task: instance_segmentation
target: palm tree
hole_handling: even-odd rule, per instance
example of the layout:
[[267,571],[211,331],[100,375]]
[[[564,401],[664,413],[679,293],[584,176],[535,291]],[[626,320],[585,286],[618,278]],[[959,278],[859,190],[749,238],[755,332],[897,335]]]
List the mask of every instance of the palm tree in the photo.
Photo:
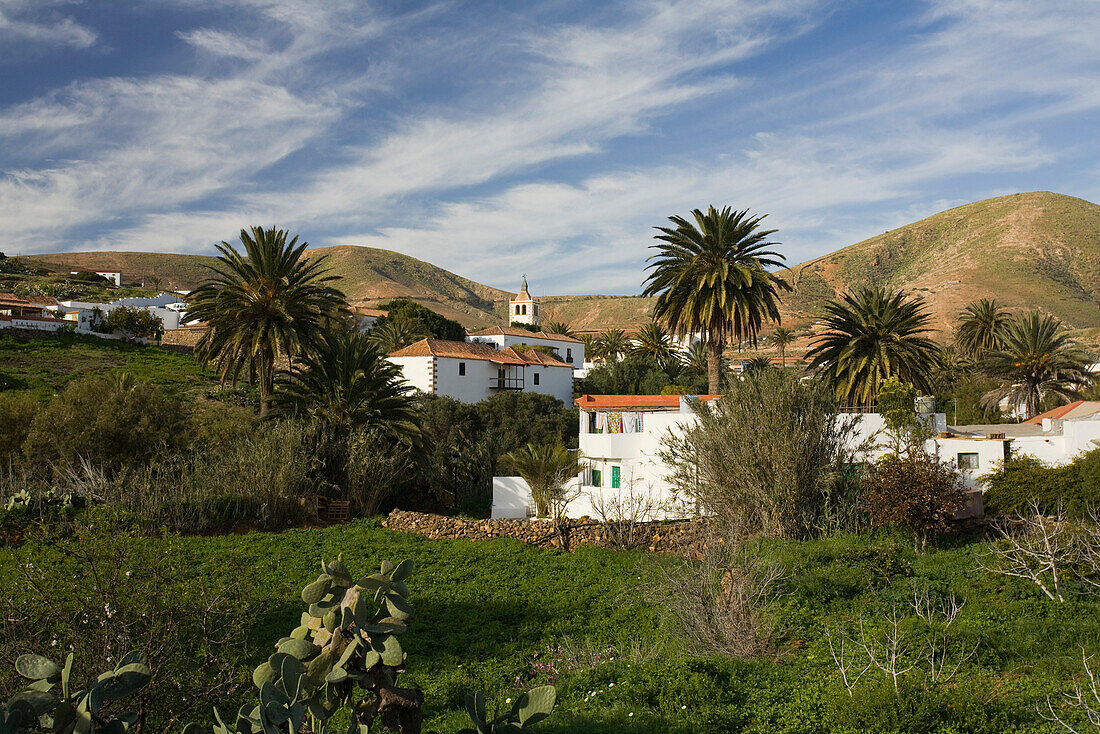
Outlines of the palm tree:
[[524,479],[529,484],[536,507],[536,514],[543,518],[564,510],[560,505],[565,498],[564,489],[568,481],[583,471],[585,467],[578,452],[570,452],[563,444],[538,446],[530,443],[503,456],[504,465]]
[[347,434],[353,429],[374,429],[387,436],[409,445],[417,444],[420,437],[420,412],[399,367],[386,359],[367,336],[351,331],[323,333],[315,350],[300,359],[299,369],[292,373],[288,371],[279,374],[273,399],[273,414],[279,416],[308,416],[319,419],[327,428]]
[[403,320],[388,319],[371,329],[368,336],[382,354],[388,354],[397,351],[414,342],[424,338],[424,335],[416,332]]
[[1000,350],[1003,345],[1002,340],[1004,331],[1012,321],[1010,313],[994,299],[981,299],[966,306],[959,316],[959,321],[955,334],[955,341],[963,355],[972,359],[980,359],[988,352]]
[[1038,414],[1042,400],[1051,395],[1062,404],[1080,396],[1078,392],[1089,384],[1087,369],[1092,357],[1087,351],[1071,339],[1063,325],[1055,317],[1032,311],[1014,318],[1001,333],[1002,348],[987,354],[986,363],[988,371],[1001,380],[1003,385],[982,397],[982,405],[988,409],[997,405],[1005,398],[1028,419]]
[[679,337],[702,333],[708,345],[708,381],[711,394],[720,390],[722,352],[731,339],[739,344],[747,339],[753,346],[764,319],[779,320],[778,290],[790,290],[790,285],[765,268],[782,266],[785,258],[768,247],[778,244],[767,240],[776,230],[758,229],[763,217],[750,217],[747,210],[735,212],[728,206],[720,211],[711,206],[705,214],[697,209],[691,212],[694,222],[679,216],[669,217],[674,227],[656,227],[662,233],[654,237],[660,242],[652,247],[659,252],[648,259],[653,261],[643,296],[658,296],[652,312],[655,318],[666,323],[670,331]]
[[676,350],[671,336],[665,328],[657,322],[651,322],[644,325],[633,338],[629,353],[636,355],[653,357],[659,365],[665,366],[676,359]]
[[346,304],[344,294],[330,285],[339,276],[329,274],[325,266],[326,257],[303,258],[308,243],[297,244],[297,235],[287,242],[287,231],[252,227],[239,233],[245,251],[243,255],[225,241],[216,247],[221,253],[216,263],[208,268],[213,272],[190,294],[186,322],[204,321],[208,327],[196,345],[196,354],[204,365],[214,365],[224,381],[227,377],[235,383],[243,371],[260,386],[260,415],[266,414],[274,384],[275,364],[278,359],[292,359],[309,352],[315,345],[316,337],[325,326],[335,323]]
[[598,337],[594,334],[586,333],[579,336],[584,344],[584,350],[586,361],[595,361],[599,359],[598,350]]
[[686,372],[696,375],[704,375],[708,374],[709,368],[709,351],[706,346],[705,342],[700,341],[692,344],[681,356],[681,361]]
[[774,369],[774,365],[769,358],[762,356],[756,356],[747,361],[744,365],[743,369],[745,374],[749,374],[761,372],[771,369]]
[[609,328],[602,332],[595,340],[595,354],[606,362],[612,362],[616,361],[630,350],[630,342],[623,330]]
[[813,367],[819,368],[834,387],[838,400],[849,405],[868,405],[874,402],[880,382],[890,376],[912,384],[921,392],[931,391],[939,354],[939,346],[924,334],[932,332],[925,301],[919,297],[908,298],[903,291],[891,292],[879,287],[862,289],[826,304],[824,321],[827,331],[816,338],[807,356]]
[[795,335],[793,331],[784,327],[777,327],[769,336],[770,341],[775,344],[779,352],[782,367],[785,367],[786,347],[795,341]]
[[576,334],[566,322],[558,321],[552,321],[543,326],[543,331],[550,334],[556,334],[566,336],[572,338],[577,338]]

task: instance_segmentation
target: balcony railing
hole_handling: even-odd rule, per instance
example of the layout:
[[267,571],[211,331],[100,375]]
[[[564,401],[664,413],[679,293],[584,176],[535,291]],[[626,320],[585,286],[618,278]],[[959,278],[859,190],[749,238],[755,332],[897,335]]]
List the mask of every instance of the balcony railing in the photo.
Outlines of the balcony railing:
[[490,389],[495,390],[524,390],[524,377],[495,377],[490,379]]

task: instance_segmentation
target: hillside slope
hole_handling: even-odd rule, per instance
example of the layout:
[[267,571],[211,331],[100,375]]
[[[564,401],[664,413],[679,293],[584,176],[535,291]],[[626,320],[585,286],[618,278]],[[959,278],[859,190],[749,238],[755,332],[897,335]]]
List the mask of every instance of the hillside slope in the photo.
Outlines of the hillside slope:
[[[786,274],[795,291],[783,296],[783,322],[807,333],[826,299],[862,285],[885,285],[913,290],[926,298],[942,338],[950,338],[950,327],[962,306],[981,297],[995,297],[1012,308],[1041,307],[1076,329],[1100,330],[1100,206],[1078,198],[1047,192],[1030,192],[989,199],[951,209],[796,266]],[[395,297],[408,297],[472,328],[504,322],[509,292],[480,284],[420,260],[388,250],[355,246],[310,249],[309,256],[328,255],[333,270],[344,278],[340,284],[354,304],[375,305]],[[27,258],[59,268],[120,269],[128,282],[158,278],[162,287],[191,288],[202,276],[210,257],[126,252],[44,254]],[[579,331],[596,331],[606,328],[634,329],[647,320],[653,299],[628,296],[548,296],[542,295],[544,319],[566,321]]]
[[790,275],[795,291],[783,297],[786,320],[802,325],[814,319],[824,299],[859,286],[884,285],[912,290],[927,299],[937,327],[947,336],[960,309],[975,299],[993,296],[1011,308],[1040,308],[1057,316],[1072,328],[1082,329],[1100,326],[1100,206],[1078,198],[1047,192],[1032,192],[993,198],[953,208],[794,267]]

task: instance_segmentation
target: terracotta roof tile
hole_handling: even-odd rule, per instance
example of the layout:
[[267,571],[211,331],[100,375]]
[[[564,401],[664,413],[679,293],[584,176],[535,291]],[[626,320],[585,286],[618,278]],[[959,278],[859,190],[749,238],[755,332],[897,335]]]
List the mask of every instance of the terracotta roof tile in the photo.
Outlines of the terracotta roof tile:
[[[577,406],[582,409],[617,408],[679,408],[681,395],[583,395],[576,399]],[[695,397],[707,403],[719,396],[713,395],[699,395]]]
[[484,360],[504,364],[513,364],[520,365],[527,363],[517,355],[506,353],[510,350],[500,351],[489,344],[470,342],[461,342],[426,338],[388,355],[390,357],[407,357],[430,356],[465,359],[473,359]]
[[514,355],[527,364],[536,364],[545,366],[562,367],[566,367],[572,369],[572,366],[563,362],[552,355],[548,355],[535,349],[525,350],[518,350],[513,347],[508,347],[500,353],[505,354]]
[[1073,418],[1085,417],[1100,412],[1100,401],[1075,401],[1066,405],[1058,407],[1046,412],[1040,414],[1024,422],[1036,425],[1042,425],[1043,419],[1048,418],[1052,419]]
[[582,340],[559,334],[552,334],[541,331],[533,332],[517,327],[501,327],[497,326],[484,329],[470,334],[472,336],[490,336],[503,335],[544,339],[573,343],[583,343]]

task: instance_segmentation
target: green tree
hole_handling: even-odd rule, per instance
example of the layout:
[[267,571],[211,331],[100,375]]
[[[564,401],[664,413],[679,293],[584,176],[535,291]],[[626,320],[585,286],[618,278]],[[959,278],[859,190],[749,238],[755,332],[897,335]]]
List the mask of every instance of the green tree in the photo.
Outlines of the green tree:
[[697,209],[691,212],[694,222],[679,216],[669,217],[675,227],[656,227],[662,233],[655,236],[657,253],[649,258],[652,262],[643,296],[658,296],[653,311],[654,318],[667,324],[671,332],[678,336],[704,335],[708,346],[708,370],[709,390],[713,395],[720,391],[722,354],[732,340],[739,345],[747,339],[755,347],[757,335],[765,319],[779,321],[779,290],[791,290],[785,280],[766,269],[783,266],[785,257],[768,248],[778,244],[767,239],[778,230],[763,230],[758,227],[764,216],[750,217],[747,210],[735,212],[728,206],[720,211],[711,206],[705,214]]
[[917,392],[912,384],[900,381],[893,375],[882,381],[878,390],[877,409],[884,422],[890,449],[895,456],[911,457],[923,451],[924,442],[934,436],[933,427],[917,415],[915,407]]
[[540,445],[528,444],[523,447],[508,453],[504,458],[507,466],[526,481],[530,487],[537,514],[545,518],[563,510],[562,503],[567,501],[566,488],[568,482],[582,472],[585,468],[578,453],[569,451],[564,445]]
[[625,332],[621,329],[607,328],[596,338],[594,347],[594,355],[606,362],[615,362],[630,351],[631,344]]
[[1027,418],[1037,415],[1043,400],[1049,398],[1060,404],[1077,398],[1081,390],[1090,384],[1087,369],[1093,356],[1072,339],[1060,321],[1052,316],[1033,311],[1015,317],[1003,331],[1001,348],[986,355],[985,363],[987,371],[1002,383],[999,387],[987,393],[981,401],[986,408],[996,407],[1004,398]]
[[666,365],[676,360],[677,354],[671,334],[660,324],[654,321],[644,325],[634,337],[630,350],[630,354],[640,356],[650,356],[659,364]]
[[786,348],[795,341],[795,335],[793,331],[785,327],[777,327],[768,337],[770,340],[778,349],[782,367],[785,367],[786,352]]
[[373,328],[378,329],[391,322],[399,323],[409,333],[431,338],[454,341],[464,341],[466,337],[466,329],[458,322],[447,318],[416,302],[406,299],[396,299],[377,307],[388,312],[376,321]]
[[103,322],[103,329],[108,333],[121,333],[126,341],[131,342],[139,338],[152,338],[163,331],[163,320],[144,309],[122,306],[113,309],[107,314]]
[[207,328],[196,346],[196,354],[204,364],[214,366],[224,379],[237,380],[243,371],[259,386],[261,415],[266,414],[274,384],[276,362],[280,359],[292,359],[307,353],[315,346],[317,335],[346,309],[345,296],[330,284],[339,278],[326,270],[326,257],[308,258],[304,256],[308,243],[299,244],[297,235],[288,241],[286,231],[253,227],[240,233],[243,255],[224,240],[217,248],[221,254],[211,269],[213,275],[202,282],[189,296],[188,322],[206,322]]
[[543,331],[550,334],[556,334],[573,338],[577,338],[577,336],[568,323],[560,321],[552,321],[543,326]]
[[420,436],[419,413],[416,402],[410,395],[411,389],[403,379],[399,367],[385,359],[366,336],[353,332],[323,333],[314,349],[300,360],[300,368],[292,372],[281,372],[278,378],[273,402],[274,414],[280,416],[312,416],[337,432],[345,434],[354,429],[373,429],[406,445],[418,444]]
[[959,315],[954,340],[963,356],[973,359],[980,359],[988,352],[1002,349],[1004,332],[1012,320],[1011,313],[994,299],[981,299],[967,305]]
[[707,376],[709,368],[709,351],[706,346],[705,342],[695,342],[685,351],[681,357],[681,361],[685,372],[691,375]]
[[369,332],[369,338],[377,347],[382,354],[389,354],[399,350],[412,343],[424,338],[427,334],[413,331],[408,321],[400,320],[389,320],[380,324],[376,323]]
[[849,405],[867,405],[873,403],[882,380],[892,376],[912,384],[921,392],[930,392],[936,372],[939,346],[925,335],[933,331],[925,301],[917,296],[909,297],[902,291],[889,291],[884,288],[864,288],[826,304],[824,323],[828,329],[816,339],[806,356],[834,388],[838,400]]

